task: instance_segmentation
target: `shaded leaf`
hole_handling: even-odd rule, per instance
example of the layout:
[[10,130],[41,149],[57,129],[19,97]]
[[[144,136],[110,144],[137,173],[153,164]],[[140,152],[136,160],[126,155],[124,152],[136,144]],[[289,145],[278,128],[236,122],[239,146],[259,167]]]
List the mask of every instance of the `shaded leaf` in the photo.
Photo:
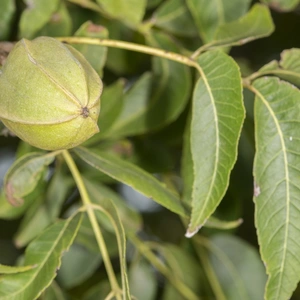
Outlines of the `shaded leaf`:
[[70,36],[72,31],[72,20],[65,3],[61,1],[58,6],[54,13],[51,16],[51,17],[45,26],[34,35],[36,36],[50,36],[54,37],[63,36]]
[[256,93],[255,106],[255,130],[256,150],[254,166],[254,187],[255,219],[261,255],[269,275],[265,295],[266,299],[289,299],[296,287],[300,279],[300,262],[299,258],[300,246],[298,240],[300,232],[299,181],[300,171],[298,167],[300,158],[299,148],[300,134],[299,128],[300,110],[300,91],[291,85],[275,78],[264,77],[255,81],[252,90]]
[[[96,71],[102,77],[103,72],[103,68],[105,64],[107,56],[107,47],[97,45],[81,44],[71,45],[82,53]],[[101,38],[103,39],[108,37],[108,32],[106,28],[102,26],[95,24],[90,21],[87,21],[81,25],[79,29],[75,32],[74,36],[82,37]],[[102,109],[102,105],[103,101],[101,104],[101,111]],[[102,100],[103,96],[102,94],[101,98]]]
[[59,286],[56,282],[57,281],[52,281],[51,285],[43,292],[39,298],[39,300],[66,300],[68,299],[64,294],[60,287]]
[[92,300],[107,299],[107,297],[111,290],[110,284],[108,280],[105,280],[98,283],[89,289],[84,295],[82,299],[85,300]]
[[208,45],[209,49],[210,48],[221,46],[223,47],[227,46],[238,45],[242,45],[256,39],[268,36],[274,31],[274,25],[269,10],[265,5],[255,4],[252,8],[246,15],[235,21],[219,26],[213,39]]
[[88,191],[91,196],[92,194],[93,202],[96,204],[102,205],[103,201],[107,202],[107,198],[112,202],[117,209],[119,215],[123,226],[124,226],[125,231],[129,231],[138,232],[142,227],[142,220],[140,214],[132,208],[128,206],[124,199],[123,199],[116,193],[105,185],[99,184],[99,182],[93,182],[85,179],[84,181]]
[[209,240],[202,238],[196,238],[195,241],[200,245],[204,245],[207,250],[207,254],[205,258],[212,268],[211,272],[213,272],[216,279],[219,283],[224,299],[239,300],[239,299],[252,300],[263,299],[264,287],[267,279],[265,273],[264,266],[260,259],[258,252],[251,246],[242,240],[234,236],[222,234],[216,234]]
[[124,93],[123,93],[125,82],[124,78],[119,80],[112,84],[104,88],[103,93],[101,97],[101,107],[100,114],[98,120],[98,127],[100,128],[100,132],[96,134],[85,142],[85,145],[93,145],[107,137],[107,138],[111,137],[111,134],[107,134],[115,121],[121,113],[123,107],[124,99]]
[[[56,272],[60,265],[62,253],[67,250],[72,243],[75,237],[81,221],[81,215],[77,213],[77,215],[66,220],[58,221],[46,230],[26,248],[24,264],[27,265],[37,265],[37,267],[24,273],[5,275],[0,279],[0,298],[3,300],[26,299],[36,299],[46,287],[48,287],[55,276]],[[36,278],[39,280],[37,285]]]
[[106,132],[106,136],[120,136],[133,135],[144,132],[148,130],[146,122],[146,115],[149,109],[149,100],[151,89],[152,77],[150,72],[145,73],[138,79],[124,96],[122,111],[121,112],[108,132]]
[[[125,95],[123,108],[121,113],[105,136],[122,136],[135,135],[145,133],[167,125],[177,119],[179,115],[184,109],[190,96],[191,82],[191,76],[189,67],[169,60],[155,57],[153,60],[153,73],[144,73]],[[178,52],[179,50],[175,43],[166,35],[161,33],[153,33],[147,37],[151,46],[159,47],[171,51]]]
[[[202,272],[199,265],[193,256],[186,251],[179,247],[171,244],[167,244],[162,247],[160,247],[161,253],[172,272],[174,274],[183,282],[193,291],[195,295],[200,295],[201,293]],[[179,300],[183,299],[182,295],[170,284],[167,284],[163,296],[163,300]]]
[[154,177],[141,169],[130,163],[105,153],[96,154],[84,148],[77,148],[73,150],[80,158],[90,165],[115,179],[132,187],[136,190],[148,197],[150,197],[157,202],[174,212],[185,217],[185,211],[179,201],[178,197],[167,189]]
[[72,288],[82,283],[94,273],[99,266],[102,260],[101,254],[90,251],[83,245],[79,244],[75,242],[71,246],[69,250],[62,258],[62,264],[58,272],[57,278],[61,285],[67,289]]
[[23,12],[19,24],[19,36],[22,38],[26,38],[30,39],[34,37],[37,32],[42,29],[51,18],[51,17],[55,12],[59,6],[60,2],[59,0],[54,0],[50,1],[46,0],[25,0],[26,8]]
[[6,174],[4,181],[4,187],[6,196],[9,202],[14,205],[19,205],[23,204],[23,197],[28,195],[34,190],[47,166],[52,163],[55,158],[56,153],[43,154],[39,153],[30,153],[24,156],[17,160],[15,162],[10,168]]
[[115,1],[107,0],[96,0],[100,7],[111,16],[115,18],[123,21],[128,24],[133,26],[137,26],[142,20],[146,9],[146,0],[113,0]]
[[268,5],[273,9],[280,11],[290,11],[296,8],[299,4],[299,0],[263,0],[261,1],[265,3]]
[[193,36],[197,35],[197,30],[192,20],[190,13],[183,0],[169,0],[171,1],[166,1],[161,4],[154,13],[151,20],[156,26],[165,30],[171,33],[183,36]]
[[156,277],[153,268],[147,263],[143,260],[139,260],[131,264],[129,272],[129,281],[132,295],[137,299],[150,300],[156,300],[157,284]]
[[0,274],[13,274],[25,272],[32,269],[36,267],[36,265],[30,266],[9,266],[0,264]]
[[[66,200],[68,192],[73,184],[71,179],[63,175],[61,168],[57,168],[49,185],[48,188],[44,187],[42,197],[37,198],[27,211],[19,226],[14,238],[15,244],[19,247],[23,247],[26,245],[39,234],[49,225],[54,222],[59,215],[64,201]],[[46,188],[48,190],[45,192]]]
[[[115,205],[111,201],[107,199],[102,199],[101,205],[95,205],[93,206],[95,210],[98,221],[102,221],[104,217],[108,218],[115,234],[118,246],[119,254],[120,266],[121,270],[122,288],[123,298],[127,300],[131,300],[128,278],[127,274],[126,251],[126,239],[124,229],[117,210]],[[92,202],[96,202],[93,199],[94,195],[92,193],[91,196]]]
[[204,42],[206,43],[210,42],[213,38],[215,34],[218,27],[222,24],[231,22],[236,20],[245,14],[248,10],[251,0],[233,0],[229,1],[225,0],[209,0],[211,1],[203,0],[187,0],[186,2],[189,9],[193,17],[198,29],[199,34]]
[[192,208],[191,219],[186,236],[191,236],[197,232],[200,227],[204,225],[209,216],[213,213],[223,197],[229,184],[229,176],[237,157],[237,150],[238,142],[244,118],[244,110],[242,98],[241,78],[238,67],[232,59],[224,53],[219,51],[210,51],[200,56],[198,60],[201,70],[201,77],[194,88],[191,128],[191,153],[193,162],[194,178],[192,194]]
[[15,13],[16,9],[15,1],[13,0],[2,0],[0,3],[0,40],[4,40],[8,39],[11,29],[11,25],[12,19]]

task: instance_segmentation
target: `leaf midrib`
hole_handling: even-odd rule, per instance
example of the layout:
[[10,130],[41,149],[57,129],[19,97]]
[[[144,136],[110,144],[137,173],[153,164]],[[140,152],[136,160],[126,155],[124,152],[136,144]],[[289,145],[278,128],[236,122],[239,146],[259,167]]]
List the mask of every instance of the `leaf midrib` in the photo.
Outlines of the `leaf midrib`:
[[[282,287],[283,272],[285,265],[286,258],[287,252],[287,242],[289,234],[289,227],[288,225],[290,221],[289,222],[290,214],[290,199],[289,184],[290,182],[288,166],[287,152],[282,131],[280,127],[280,125],[276,116],[269,103],[261,93],[256,89],[252,86],[253,90],[255,93],[261,100],[268,110],[275,124],[278,134],[280,138],[284,160],[284,167],[286,183],[286,212],[285,233],[283,249],[284,249],[282,256],[282,261],[280,267],[279,283],[276,289],[277,291],[276,298],[273,299],[279,299],[278,296],[279,296],[281,285]],[[267,281],[270,281],[270,277],[269,280]]]

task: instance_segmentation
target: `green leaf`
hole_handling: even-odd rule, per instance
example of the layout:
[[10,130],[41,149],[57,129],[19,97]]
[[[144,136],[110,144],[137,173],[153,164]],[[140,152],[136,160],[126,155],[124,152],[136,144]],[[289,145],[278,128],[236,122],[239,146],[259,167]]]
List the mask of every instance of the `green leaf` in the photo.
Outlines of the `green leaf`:
[[[115,234],[118,246],[119,252],[119,256],[122,282],[123,298],[127,300],[131,299],[130,295],[130,291],[128,279],[127,275],[126,254],[126,239],[124,229],[116,207],[113,202],[108,199],[101,199],[101,204],[94,204],[93,207],[96,213],[96,218],[97,216],[98,221],[103,223],[103,219],[108,219],[112,228],[112,230]],[[97,187],[93,186],[94,185],[89,185],[89,194],[93,203],[97,203],[95,191],[97,191]]]
[[[98,45],[81,44],[71,45],[82,53],[96,71],[102,77],[103,72],[103,68],[105,64],[107,56],[107,47],[98,46]],[[108,37],[108,32],[106,28],[102,26],[95,24],[90,21],[86,21],[88,22],[83,23],[79,29],[75,32],[74,36],[82,37],[101,38],[103,39]],[[103,98],[103,94],[101,98]],[[101,107],[102,110],[102,104]]]
[[157,291],[157,281],[155,277],[155,272],[154,274],[152,267],[148,263],[143,260],[139,260],[132,263],[130,267],[129,274],[129,281],[132,295],[137,299],[150,300],[155,300]]
[[42,300],[68,300],[68,299],[64,294],[60,287],[59,286],[56,282],[57,281],[52,281],[51,285],[42,293],[39,299]]
[[293,48],[288,50],[284,50],[281,54],[281,59],[279,62],[275,60],[271,61],[271,62],[264,66],[257,72],[259,76],[263,76],[269,74],[277,76],[298,86],[300,86],[300,49],[296,48]]
[[2,0],[0,3],[0,40],[4,40],[8,39],[11,29],[11,25],[12,19],[15,13],[16,9],[15,1],[13,0]]
[[4,187],[6,196],[9,202],[14,205],[22,205],[24,201],[23,197],[28,195],[34,190],[47,166],[53,162],[55,158],[56,153],[40,154],[42,153],[31,153],[26,155],[15,161],[6,174],[4,181]]
[[108,280],[103,280],[92,287],[85,293],[82,299],[85,300],[93,300],[106,299],[109,297],[107,297],[111,290],[110,284]]
[[204,0],[187,0],[186,2],[189,9],[193,17],[198,29],[199,34],[204,42],[206,43],[210,42],[213,38],[215,34],[218,27],[222,24],[234,21],[244,15],[248,11],[251,0],[211,0],[210,1]]
[[[5,275],[0,279],[0,296],[1,300],[30,299],[36,299],[46,287],[48,287],[56,275],[56,272],[60,265],[63,252],[67,251],[75,237],[79,227],[82,215],[79,214],[66,220],[58,221],[46,230],[26,248],[24,264],[27,265],[37,265],[37,267],[24,273]],[[36,281],[38,277],[38,282]]]
[[[146,120],[148,128],[153,129],[164,126],[176,120],[185,108],[190,96],[191,88],[191,71],[189,67],[185,65],[169,60],[156,57],[153,57],[152,62],[152,70],[153,77],[152,90],[154,91],[150,101],[149,110],[147,114],[147,120]],[[151,34],[147,35],[147,43],[151,46],[163,49],[167,51],[180,52],[180,49],[171,37],[163,33],[152,31]]]
[[[164,126],[176,120],[179,115],[184,109],[190,96],[191,82],[191,76],[189,67],[166,59],[157,58],[153,58],[153,70],[152,74],[148,73],[144,73],[125,95],[123,108],[121,113],[111,128],[106,134],[106,136],[124,136],[142,134]],[[167,35],[161,33],[153,34],[148,38],[151,45],[157,47],[161,47],[170,51],[178,52],[178,48],[174,43]]]
[[112,126],[120,114],[122,110],[124,101],[124,92],[123,92],[125,84],[125,80],[121,78],[112,84],[104,88],[103,93],[101,97],[101,108],[99,117],[98,122],[98,127],[100,128],[100,132],[96,134],[92,137],[86,141],[84,145],[93,145],[98,143],[103,140],[104,137],[110,138],[111,136],[109,130]]
[[75,148],[74,151],[80,158],[90,165],[115,179],[132,187],[144,195],[151,198],[168,209],[182,216],[185,216],[185,211],[177,196],[167,189],[153,176],[134,165],[130,163],[105,153],[95,154],[84,148]]
[[300,116],[300,91],[291,85],[275,78],[264,77],[255,81],[252,90],[256,94],[255,105],[255,130],[256,150],[254,166],[254,187],[255,219],[261,255],[266,267],[269,277],[265,294],[266,299],[289,299],[296,287],[300,279],[300,261],[298,257],[300,252],[300,245],[298,241],[300,230],[299,222],[300,216],[299,198],[300,196],[298,183],[300,174],[299,166],[300,156],[299,150],[300,132],[299,122]]
[[13,274],[25,272],[29,270],[31,270],[36,267],[35,265],[27,266],[8,266],[0,264],[0,274]]
[[214,37],[212,41],[207,45],[209,48],[230,46],[237,45],[242,45],[256,39],[268,36],[274,31],[274,25],[269,10],[265,5],[255,4],[252,8],[246,15],[235,21],[219,26]]
[[215,280],[219,283],[221,292],[224,299],[237,300],[254,300],[263,299],[264,289],[266,278],[264,267],[256,250],[251,246],[237,237],[226,234],[216,234],[209,240],[202,238],[194,240],[200,245],[204,245],[207,250],[206,260],[212,269],[210,276],[215,276]]
[[86,186],[89,193],[93,195],[94,203],[101,205],[104,200],[106,203],[108,198],[114,205],[116,207],[122,223],[126,232],[129,231],[138,232],[142,227],[142,221],[141,217],[138,212],[137,212],[127,205],[124,199],[120,198],[120,196],[108,187],[101,184],[97,181],[93,182],[90,180],[85,179],[84,181]]
[[146,0],[113,0],[115,1],[107,0],[97,0],[97,2],[103,9],[106,12],[111,16],[115,18],[123,21],[128,24],[133,26],[137,26],[142,20],[146,9]]
[[75,242],[70,248],[68,252],[62,257],[62,264],[58,272],[57,278],[61,285],[67,289],[72,288],[82,283],[94,273],[99,266],[102,260],[102,257],[99,252],[97,253],[90,251],[83,245],[79,244]]
[[176,34],[182,36],[193,36],[197,35],[197,30],[192,20],[190,13],[183,0],[169,0],[171,1],[166,1],[162,3],[154,13],[151,20],[156,26],[165,30],[173,34]]
[[68,194],[73,183],[71,179],[64,176],[61,169],[57,167],[45,194],[45,187],[41,197],[37,198],[27,211],[20,225],[14,238],[15,244],[19,247],[23,247],[26,245],[39,234],[49,225],[54,222],[59,215],[64,201],[66,200]]
[[[165,259],[166,263],[171,270],[174,275],[188,287],[193,291],[195,295],[200,295],[202,287],[201,285],[202,279],[202,272],[198,263],[193,256],[186,251],[180,247],[171,244],[167,244],[162,247],[160,247],[161,253]],[[182,296],[171,284],[167,284],[163,296],[163,300],[181,300]]]
[[194,178],[192,194],[192,211],[190,224],[186,235],[189,237],[196,233],[204,224],[217,207],[224,195],[228,186],[230,173],[236,160],[238,142],[245,114],[243,105],[241,80],[238,67],[231,57],[220,51],[210,51],[200,56],[198,60],[202,77],[198,81],[194,89],[191,128],[191,153],[193,162]]
[[296,8],[297,6],[300,2],[299,0],[261,0],[268,5],[273,9],[280,11],[290,11]]
[[50,36],[54,37],[61,36],[70,36],[72,31],[72,20],[65,3],[64,2],[60,2],[58,7],[52,15],[47,24],[36,33],[35,32],[35,36]]
[[51,17],[55,12],[59,6],[60,2],[59,0],[54,0],[50,1],[46,0],[24,0],[27,7],[22,13],[19,25],[19,30],[20,30],[19,34],[21,38],[26,38],[30,39],[34,37],[38,31],[42,29],[51,18]]
[[120,136],[133,135],[147,131],[148,127],[147,128],[146,116],[149,110],[149,100],[151,91],[151,87],[152,79],[151,73],[146,72],[139,78],[124,96],[124,99],[121,104],[122,110],[121,112],[111,127],[105,135],[108,136]]

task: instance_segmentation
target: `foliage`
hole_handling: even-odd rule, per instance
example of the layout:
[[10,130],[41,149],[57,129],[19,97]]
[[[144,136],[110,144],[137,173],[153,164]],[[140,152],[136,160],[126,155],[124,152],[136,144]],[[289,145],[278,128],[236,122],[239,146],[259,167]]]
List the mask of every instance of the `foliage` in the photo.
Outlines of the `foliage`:
[[[251,0],[129,0],[54,0],[2,0],[0,4],[0,41],[12,42],[22,38],[31,39],[40,36],[50,36],[71,45],[83,54],[104,82],[98,125],[101,131],[75,149],[45,152],[12,137],[2,126],[3,158],[11,148],[16,158],[6,173],[0,195],[0,299],[144,299],[148,300],[163,299],[214,299],[285,300],[299,297],[300,265],[300,184],[300,124],[300,79],[300,48],[285,49],[278,60],[270,53],[263,65],[247,63],[234,54],[243,52],[243,45],[276,33],[271,10],[283,15],[296,9],[299,0],[262,0],[251,5]],[[252,195],[255,208],[254,219],[258,243],[246,230],[253,225],[251,211]],[[9,51],[6,43],[0,42],[0,65],[4,62]],[[12,252],[2,251],[8,243]]]

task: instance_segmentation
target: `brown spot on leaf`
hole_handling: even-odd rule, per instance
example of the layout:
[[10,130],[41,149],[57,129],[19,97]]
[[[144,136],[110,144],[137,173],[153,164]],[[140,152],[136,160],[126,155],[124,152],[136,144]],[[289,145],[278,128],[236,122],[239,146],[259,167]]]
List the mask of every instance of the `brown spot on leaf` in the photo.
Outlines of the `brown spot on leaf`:
[[104,27],[93,23],[90,23],[87,28],[87,31],[90,32],[94,33],[98,33],[102,31],[103,31]]
[[14,188],[11,182],[8,182],[5,186],[5,193],[8,201],[11,205],[15,206],[19,206],[23,205],[24,201],[22,198],[15,197],[14,192]]

